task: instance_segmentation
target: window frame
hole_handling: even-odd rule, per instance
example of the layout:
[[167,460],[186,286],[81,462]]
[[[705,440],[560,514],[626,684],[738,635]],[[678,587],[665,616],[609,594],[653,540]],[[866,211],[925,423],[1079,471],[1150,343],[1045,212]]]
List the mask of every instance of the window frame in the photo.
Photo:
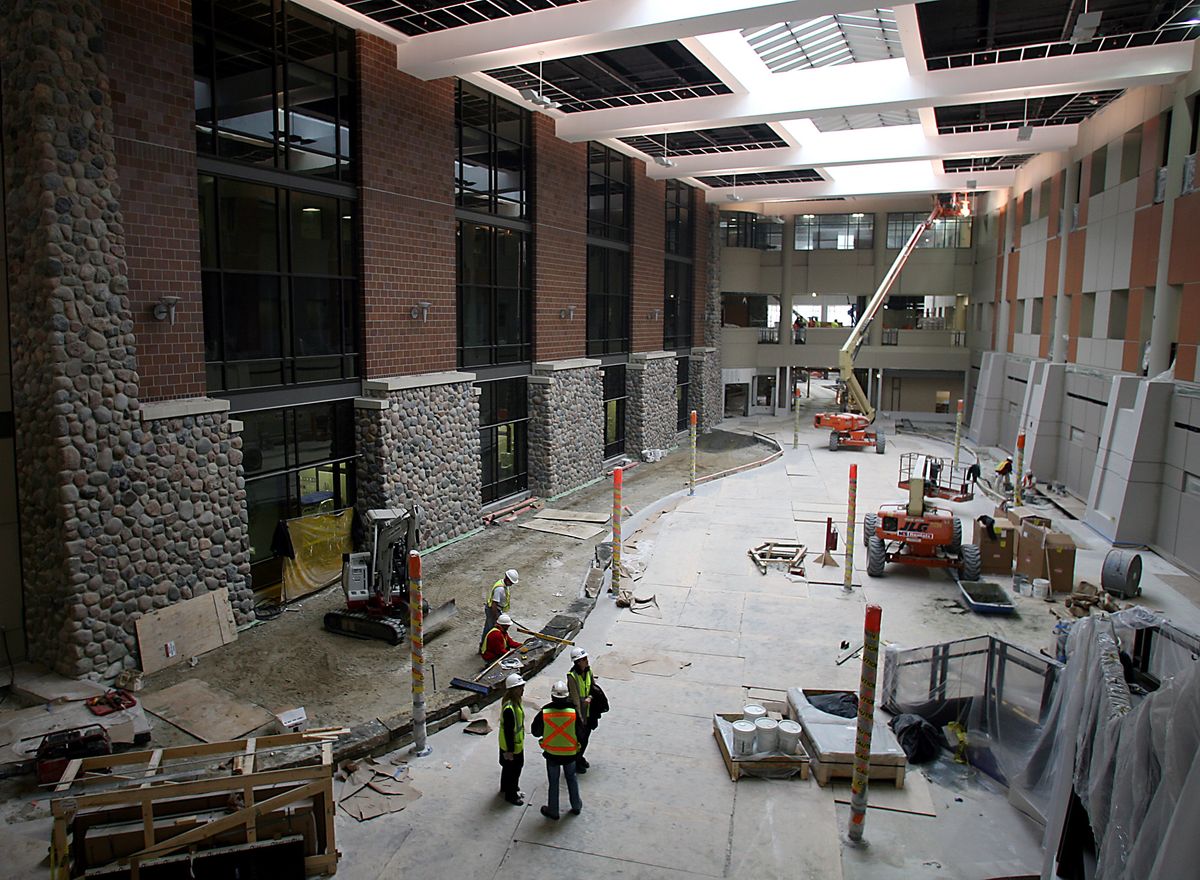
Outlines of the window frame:
[[874,214],[869,212],[795,215],[793,248],[798,251],[831,250],[871,250],[874,246]]
[[[528,387],[526,375],[508,378],[477,382],[475,386],[480,389],[479,429],[480,447],[481,501],[485,506],[528,489],[528,424],[530,420],[528,404]],[[498,406],[493,407],[495,391],[500,384],[509,384],[513,396],[511,400],[520,404],[519,416],[505,410],[503,414]],[[501,447],[500,438],[503,433],[509,436],[513,445],[513,468],[511,474],[501,477]],[[489,463],[495,479],[488,480]],[[490,452],[493,460],[486,460]],[[494,438],[494,442],[489,443],[489,438]]]

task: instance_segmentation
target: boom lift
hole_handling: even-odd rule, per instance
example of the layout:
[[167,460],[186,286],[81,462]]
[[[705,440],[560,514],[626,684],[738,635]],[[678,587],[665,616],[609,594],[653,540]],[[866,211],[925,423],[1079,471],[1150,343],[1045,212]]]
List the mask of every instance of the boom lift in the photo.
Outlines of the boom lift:
[[921,237],[940,218],[969,215],[969,203],[964,193],[936,195],[934,206],[928,218],[916,227],[878,287],[839,352],[838,360],[841,382],[839,397],[842,411],[821,413],[814,415],[814,428],[830,427],[829,449],[835,451],[842,447],[861,448],[874,446],[877,454],[883,454],[886,446],[883,431],[870,429],[877,413],[854,373],[854,362],[871,322],[883,307],[895,282]]
[[[410,549],[416,549],[418,542],[417,515],[415,508],[369,510],[364,517],[373,530],[372,550],[343,554],[342,587],[346,600],[346,610],[326,613],[323,627],[331,632],[362,638],[380,639],[397,646],[405,639],[410,615],[407,556]],[[452,599],[432,612],[428,602],[423,601],[424,620],[423,631],[426,636],[445,625],[457,612],[456,601]]]

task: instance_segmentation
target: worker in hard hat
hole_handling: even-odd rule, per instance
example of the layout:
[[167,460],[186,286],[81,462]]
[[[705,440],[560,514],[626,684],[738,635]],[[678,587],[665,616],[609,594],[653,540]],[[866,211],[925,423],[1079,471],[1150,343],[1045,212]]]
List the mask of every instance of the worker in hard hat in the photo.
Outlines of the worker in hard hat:
[[593,677],[587,652],[584,648],[576,646],[571,649],[570,656],[573,664],[566,679],[572,704],[577,712],[577,728],[579,748],[576,758],[576,774],[585,774],[590,765],[584,756],[590,735],[590,709],[592,702]]
[[510,673],[505,680],[505,693],[502,700],[499,730],[499,762],[501,766],[500,792],[509,804],[520,806],[524,804],[523,794],[518,787],[524,761],[523,751],[525,730],[522,698],[526,681],[517,673]]
[[519,583],[519,572],[515,569],[508,569],[504,575],[493,584],[491,588],[485,591],[485,610],[483,631],[481,641],[485,638],[487,634],[495,625],[499,614],[510,612],[511,588]]
[[577,733],[577,713],[571,702],[569,690],[565,681],[559,680],[554,683],[551,690],[551,701],[540,710],[533,720],[530,733],[539,738],[546,764],[549,784],[548,803],[540,808],[542,815],[557,821],[560,815],[559,798],[559,784],[560,772],[566,779],[572,814],[578,815],[582,809],[576,774],[576,758],[579,748]]
[[501,613],[496,621],[495,625],[486,634],[480,646],[480,652],[485,662],[490,663],[504,655],[510,649],[520,647],[521,643],[508,635],[508,631],[513,622],[509,614]]

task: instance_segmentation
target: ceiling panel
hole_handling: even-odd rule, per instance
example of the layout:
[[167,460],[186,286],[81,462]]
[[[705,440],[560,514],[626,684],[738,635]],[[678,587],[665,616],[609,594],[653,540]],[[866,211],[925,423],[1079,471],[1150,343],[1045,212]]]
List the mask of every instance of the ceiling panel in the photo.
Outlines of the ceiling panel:
[[959,159],[943,159],[942,164],[944,173],[980,172],[998,170],[1008,170],[1017,168],[1033,157],[1034,154],[978,157]]
[[712,187],[731,187],[739,185],[802,183],[820,181],[824,179],[818,172],[810,168],[765,172],[698,177],[697,180]]
[[921,124],[917,110],[906,109],[876,113],[847,114],[825,117],[815,117],[811,120],[818,130],[824,132],[877,128],[891,126]]
[[492,20],[502,19],[527,13],[590,1],[586,0],[343,0],[343,5],[411,36],[434,32]]
[[897,24],[891,8],[878,8],[858,13],[828,15],[805,21],[794,21],[743,30],[743,36],[773,73],[793,70],[903,57]]
[[1121,94],[1121,90],[1102,91],[1045,97],[1041,98],[949,106],[935,108],[938,132],[944,134],[1015,129],[1025,126],[1038,127],[1079,123],[1096,113]]
[[644,136],[621,138],[622,142],[650,156],[669,154],[673,156],[734,152],[786,147],[788,143],[767,124],[756,124],[683,132],[673,132],[668,135]]

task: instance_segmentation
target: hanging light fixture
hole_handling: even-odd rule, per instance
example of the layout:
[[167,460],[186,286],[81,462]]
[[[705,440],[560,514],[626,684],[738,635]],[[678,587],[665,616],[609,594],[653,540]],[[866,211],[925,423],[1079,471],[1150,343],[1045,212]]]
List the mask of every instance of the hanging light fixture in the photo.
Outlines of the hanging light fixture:
[[667,168],[674,167],[676,163],[669,157],[667,142],[668,135],[664,131],[663,138],[663,154],[654,157],[655,162],[659,165]]

